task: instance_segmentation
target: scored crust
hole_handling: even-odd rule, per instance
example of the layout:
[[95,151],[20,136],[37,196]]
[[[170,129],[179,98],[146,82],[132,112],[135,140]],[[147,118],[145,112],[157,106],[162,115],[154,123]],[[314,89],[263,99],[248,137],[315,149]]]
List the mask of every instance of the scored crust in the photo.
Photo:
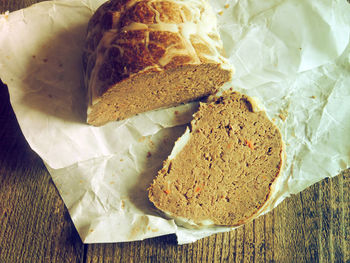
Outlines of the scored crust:
[[[216,27],[216,17],[208,3],[204,0],[110,0],[101,6],[94,14],[88,24],[86,43],[83,54],[84,71],[88,97],[88,123],[95,125],[101,125],[111,120],[123,119],[137,113],[158,108],[171,106],[197,99],[216,92],[221,85],[230,80],[232,72],[232,68],[223,55],[223,46]],[[144,95],[144,101],[134,103],[130,100],[136,100]],[[196,82],[200,76],[204,77],[201,84]],[[155,103],[149,102],[156,99]]]
[[225,94],[218,98],[213,98],[206,103],[202,103],[193,120],[190,127],[176,143],[172,153],[164,163],[156,178],[149,188],[149,200],[159,209],[182,225],[189,227],[226,226],[239,226],[255,218],[262,213],[271,201],[271,197],[275,188],[276,180],[282,171],[284,159],[284,148],[280,132],[277,128],[267,117],[265,111],[254,111],[252,99],[244,95],[235,92]]

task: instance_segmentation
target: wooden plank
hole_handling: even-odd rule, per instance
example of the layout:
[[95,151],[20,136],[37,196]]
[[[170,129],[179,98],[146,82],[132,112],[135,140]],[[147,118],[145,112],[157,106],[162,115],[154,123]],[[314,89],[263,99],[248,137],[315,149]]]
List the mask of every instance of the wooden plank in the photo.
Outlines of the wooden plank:
[[0,83],[0,163],[0,220],[1,224],[0,231],[0,262],[82,262],[83,246],[65,208],[63,203],[47,171],[39,157],[30,149],[21,132],[9,103],[7,89]]
[[275,222],[275,213],[278,209],[278,212],[284,204],[284,203],[279,206],[279,207],[272,211],[268,214],[264,215],[264,227],[263,231],[265,242],[265,252],[264,257],[265,261],[263,262],[274,262],[275,258],[274,254],[275,250]]
[[266,260],[266,255],[265,257],[266,251],[266,244],[265,235],[266,237],[265,230],[265,216],[263,216],[254,221],[255,232],[254,233],[254,237],[255,253],[254,262],[265,262]]
[[309,191],[302,192],[299,194],[300,198],[301,208],[299,213],[302,218],[302,227],[304,235],[305,243],[305,260],[308,262],[318,262],[319,260],[318,254],[319,256],[318,230],[320,225],[319,222],[320,215],[317,206],[320,201],[319,194],[319,189],[318,185],[314,185],[309,188]]
[[338,261],[339,262],[344,262],[344,252],[342,246],[342,239],[344,235],[343,223],[343,216],[342,212],[343,200],[343,187],[342,189],[343,183],[342,176],[338,176],[332,180],[329,180],[330,190],[331,188],[332,197],[330,200],[331,223],[330,240],[332,244],[332,250],[331,256],[332,262]]
[[49,0],[1,0],[0,3],[0,13],[4,12],[5,11],[14,11],[22,8],[27,7],[31,5],[40,2],[47,1]]
[[330,204],[330,198],[332,197],[330,189],[329,179],[324,179],[320,184],[320,198],[319,211],[321,215],[320,222],[319,234],[320,250],[320,262],[331,262],[331,256],[332,258],[331,252],[333,251],[332,244],[330,239],[331,221],[331,211],[329,210]]
[[[344,171],[341,176],[343,198],[340,205],[341,205],[342,216],[343,222],[341,228],[343,231],[341,240],[344,257],[344,262],[350,262],[350,169],[349,169],[345,171]],[[335,229],[335,233],[337,233],[337,229]]]

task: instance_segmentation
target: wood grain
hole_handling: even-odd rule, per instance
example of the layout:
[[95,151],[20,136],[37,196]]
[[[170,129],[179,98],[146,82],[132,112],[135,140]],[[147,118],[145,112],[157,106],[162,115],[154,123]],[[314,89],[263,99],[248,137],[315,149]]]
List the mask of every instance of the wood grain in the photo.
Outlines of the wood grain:
[[[83,245],[80,240],[65,208],[47,171],[39,157],[30,149],[21,132],[9,103],[7,89],[1,83],[0,90],[0,159],[0,220],[1,224],[0,231],[0,262],[80,262],[76,260],[83,257]],[[60,248],[66,248],[63,252]]]
[[[326,179],[302,192],[285,200],[282,204],[270,213],[259,218],[243,227],[229,233],[217,234],[194,243],[181,246],[176,245],[176,238],[172,235],[136,242],[113,244],[98,244],[86,245],[82,244],[66,209],[45,167],[40,159],[30,148],[22,134],[10,105],[6,86],[0,83],[0,262],[82,262],[174,262],[350,262],[350,199],[349,195],[350,185],[350,170],[345,171],[340,175],[331,179]],[[35,0],[0,0],[0,12],[17,10],[39,1]]]

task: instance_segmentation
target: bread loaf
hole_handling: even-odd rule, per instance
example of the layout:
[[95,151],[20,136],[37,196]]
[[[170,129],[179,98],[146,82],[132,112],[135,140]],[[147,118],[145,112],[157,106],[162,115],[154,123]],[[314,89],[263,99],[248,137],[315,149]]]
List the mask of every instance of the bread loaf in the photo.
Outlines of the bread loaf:
[[200,227],[217,225],[232,226],[239,226],[258,216],[269,201],[277,178],[280,174],[283,166],[284,155],[282,139],[279,130],[267,117],[265,112],[256,110],[251,98],[236,92],[228,93],[221,97],[216,97],[206,103],[202,103],[189,128],[181,138],[177,141],[171,154],[165,162],[149,189],[149,198],[157,208],[181,224],[190,227]]
[[88,100],[87,123],[98,126],[114,120],[121,120],[142,112],[160,108],[173,106],[201,98],[216,92],[221,85],[230,80],[232,70],[223,55],[223,47],[216,26],[216,17],[208,3],[204,0],[110,0],[101,6],[92,17],[88,24],[86,44],[83,54],[84,73]]

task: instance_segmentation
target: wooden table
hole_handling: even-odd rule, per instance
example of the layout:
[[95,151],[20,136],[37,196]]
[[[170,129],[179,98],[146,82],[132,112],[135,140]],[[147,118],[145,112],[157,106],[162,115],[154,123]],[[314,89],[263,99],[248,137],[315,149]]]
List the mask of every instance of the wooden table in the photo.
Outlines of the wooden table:
[[[30,149],[21,132],[10,104],[6,86],[0,82],[0,226],[0,263],[27,262],[165,262],[350,262],[350,234],[349,220],[350,199],[349,195],[350,185],[350,170],[345,171],[335,178],[323,180],[297,195],[290,197],[272,212],[235,231],[229,233],[219,234],[206,238],[192,244],[177,246],[175,236],[171,235],[142,241],[117,244],[103,244],[83,245],[65,207],[41,159]],[[6,10],[13,11],[30,5],[41,0],[0,0],[0,13]]]

